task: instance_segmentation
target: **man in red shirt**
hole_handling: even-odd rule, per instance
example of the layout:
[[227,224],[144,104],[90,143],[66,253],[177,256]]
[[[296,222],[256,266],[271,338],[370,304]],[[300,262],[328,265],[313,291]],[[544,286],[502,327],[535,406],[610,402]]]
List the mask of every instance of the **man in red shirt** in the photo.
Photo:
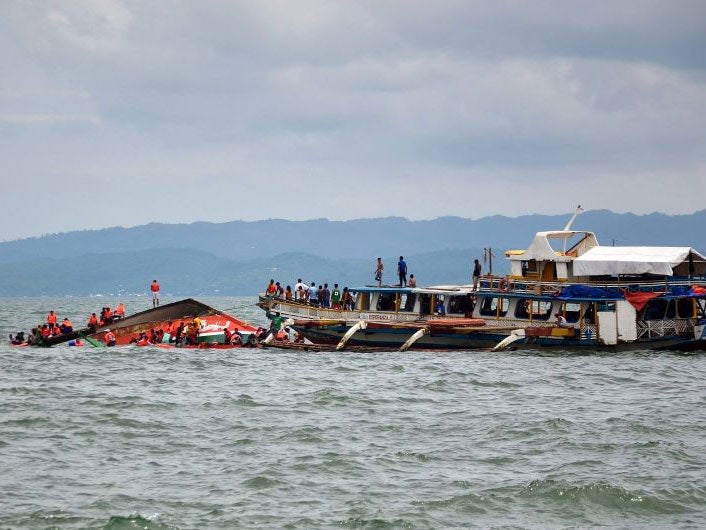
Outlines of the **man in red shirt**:
[[153,301],[153,307],[155,307],[159,306],[159,294],[160,288],[159,284],[155,278],[152,283],[150,287],[151,291],[152,291]]

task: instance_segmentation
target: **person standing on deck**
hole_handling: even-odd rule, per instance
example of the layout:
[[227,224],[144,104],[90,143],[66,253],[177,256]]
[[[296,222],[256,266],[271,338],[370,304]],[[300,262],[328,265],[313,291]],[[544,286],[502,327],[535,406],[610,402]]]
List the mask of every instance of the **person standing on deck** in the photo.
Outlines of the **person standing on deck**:
[[153,308],[159,306],[159,296],[160,286],[156,279],[154,279],[150,287],[152,293],[153,301]]
[[407,266],[402,255],[401,257],[400,255],[398,263],[398,268],[399,286],[407,286]]
[[383,262],[381,257],[378,257],[375,272],[375,281],[379,282],[377,283],[380,288],[382,285],[382,280],[384,268]]
[[47,323],[50,331],[54,331],[53,330],[57,323],[57,318],[55,313],[54,310],[50,310],[50,311],[47,317]]
[[472,275],[472,281],[473,285],[472,287],[472,291],[477,291],[480,277],[481,273],[481,265],[478,259],[474,259],[474,267]]

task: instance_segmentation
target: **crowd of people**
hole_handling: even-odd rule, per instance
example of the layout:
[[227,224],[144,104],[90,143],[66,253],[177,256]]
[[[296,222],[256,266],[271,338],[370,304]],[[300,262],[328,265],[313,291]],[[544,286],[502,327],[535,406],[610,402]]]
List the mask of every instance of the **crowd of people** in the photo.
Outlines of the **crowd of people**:
[[293,289],[289,284],[284,289],[279,282],[271,279],[265,291],[265,295],[270,298],[284,300],[319,307],[337,309],[352,309],[355,304],[355,294],[346,287],[341,290],[336,282],[330,290],[328,282],[317,285],[315,281],[308,285],[299,277]]

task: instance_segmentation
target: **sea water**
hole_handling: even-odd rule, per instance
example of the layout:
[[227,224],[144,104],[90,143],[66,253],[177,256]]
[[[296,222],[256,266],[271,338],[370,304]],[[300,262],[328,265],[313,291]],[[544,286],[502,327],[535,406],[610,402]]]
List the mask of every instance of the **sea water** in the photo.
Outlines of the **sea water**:
[[[389,528],[498,527],[701,527],[706,519],[706,356],[658,352],[572,354],[562,351],[354,353],[280,351],[275,349],[191,350],[128,347],[105,349],[88,347],[16,348],[3,341],[0,351],[0,528]],[[50,308],[78,323],[117,299],[91,298],[0,299],[0,330],[4,336],[42,321]],[[209,298],[202,301],[256,324],[266,323],[253,298]],[[148,308],[152,301],[145,297],[127,299],[128,313]]]

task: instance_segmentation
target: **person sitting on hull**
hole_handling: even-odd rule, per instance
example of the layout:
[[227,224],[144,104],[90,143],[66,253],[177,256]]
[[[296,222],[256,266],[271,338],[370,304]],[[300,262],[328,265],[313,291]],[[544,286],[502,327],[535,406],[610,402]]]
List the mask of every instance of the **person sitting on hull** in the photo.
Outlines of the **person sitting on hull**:
[[73,326],[71,322],[68,318],[64,318],[62,323],[60,327],[61,333],[65,335],[68,334],[72,333],[73,329]]
[[110,329],[106,329],[105,331],[104,338],[105,345],[111,347],[116,345],[116,338],[114,334],[112,333]]

